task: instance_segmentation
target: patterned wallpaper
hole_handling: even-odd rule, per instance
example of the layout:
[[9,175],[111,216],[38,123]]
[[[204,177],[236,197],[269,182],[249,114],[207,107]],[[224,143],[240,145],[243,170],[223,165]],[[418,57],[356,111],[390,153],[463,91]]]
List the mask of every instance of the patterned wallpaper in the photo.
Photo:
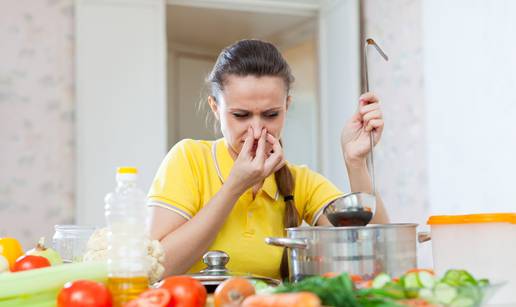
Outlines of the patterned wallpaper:
[[0,236],[10,236],[18,238],[26,250],[41,236],[52,236],[54,224],[70,223],[73,219],[74,183],[74,166],[73,43],[73,0],[2,0],[0,7]]
[[365,27],[365,36],[372,37],[389,56],[389,61],[385,62],[372,47],[369,51],[369,74],[370,90],[375,92],[380,96],[385,118],[385,132],[376,155],[376,165],[378,186],[393,221],[425,223],[427,216],[427,179],[425,151],[425,120],[423,90],[423,83],[421,1],[417,0],[363,0],[362,4]]

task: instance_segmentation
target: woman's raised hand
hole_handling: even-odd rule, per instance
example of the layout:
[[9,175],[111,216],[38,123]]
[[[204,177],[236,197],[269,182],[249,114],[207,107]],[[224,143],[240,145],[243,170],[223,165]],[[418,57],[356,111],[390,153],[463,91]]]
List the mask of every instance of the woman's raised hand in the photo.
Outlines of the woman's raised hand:
[[244,144],[235,162],[228,179],[233,186],[237,186],[241,188],[243,193],[249,188],[261,182],[271,174],[283,167],[286,163],[281,145],[277,139],[266,131],[266,129],[262,129],[260,136],[257,143],[256,150],[254,151],[255,140],[251,128],[249,128]]
[[376,145],[380,140],[384,125],[383,115],[380,107],[379,100],[373,93],[369,92],[361,95],[359,101],[359,108],[344,128],[341,135],[341,144],[345,159],[347,163],[362,163],[371,149],[369,135],[372,130],[374,143]]

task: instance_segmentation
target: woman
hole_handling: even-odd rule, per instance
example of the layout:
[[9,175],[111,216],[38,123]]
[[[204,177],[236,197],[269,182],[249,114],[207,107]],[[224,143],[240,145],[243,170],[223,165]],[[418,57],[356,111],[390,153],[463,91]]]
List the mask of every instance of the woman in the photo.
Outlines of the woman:
[[[182,140],[173,147],[160,166],[149,193],[149,204],[151,208],[151,238],[160,240],[164,247],[166,256],[166,275],[179,274],[198,271],[204,268],[201,258],[207,250],[223,250],[230,255],[229,269],[236,272],[249,272],[259,275],[276,278],[280,277],[280,263],[284,276],[286,267],[285,257],[281,248],[265,245],[264,237],[284,236],[284,228],[298,226],[303,220],[312,225],[331,225],[322,213],[325,206],[344,194],[325,178],[305,167],[289,164],[284,158],[280,137],[285,123],[286,113],[292,100],[289,92],[293,79],[289,66],[278,51],[272,44],[257,40],[242,40],[222,50],[208,78],[212,90],[207,100],[214,116],[219,123],[223,138],[215,141]],[[375,145],[379,140],[384,125],[377,97],[370,93],[365,93],[360,98],[358,111],[343,130],[341,139],[342,149],[349,176],[352,191],[371,192],[370,178],[367,171],[366,158],[370,150],[369,132],[373,130]],[[387,221],[382,202],[377,200],[377,212],[373,222],[382,223]]]

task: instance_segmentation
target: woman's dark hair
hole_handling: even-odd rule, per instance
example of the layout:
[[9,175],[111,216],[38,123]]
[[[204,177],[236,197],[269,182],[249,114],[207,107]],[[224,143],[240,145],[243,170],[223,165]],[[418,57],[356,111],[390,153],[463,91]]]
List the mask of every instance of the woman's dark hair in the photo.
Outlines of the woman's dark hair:
[[[284,81],[287,94],[289,93],[291,85],[294,80],[289,66],[278,50],[273,44],[259,40],[241,40],[227,47],[220,53],[214,66],[207,79],[211,89],[211,95],[216,102],[227,81],[227,77],[231,75],[242,76],[272,76],[279,77]],[[294,179],[287,165],[275,172],[275,180],[280,194],[284,197],[293,195],[294,189]],[[285,210],[284,225],[286,228],[298,226],[300,219],[292,197],[285,198]],[[280,271],[282,278],[288,277],[288,262],[286,248],[283,254]]]

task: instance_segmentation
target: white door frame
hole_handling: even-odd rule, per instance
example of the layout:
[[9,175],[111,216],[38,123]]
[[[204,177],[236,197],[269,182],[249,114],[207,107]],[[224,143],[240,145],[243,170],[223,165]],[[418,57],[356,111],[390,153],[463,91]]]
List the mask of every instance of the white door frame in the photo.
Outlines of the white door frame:
[[75,223],[101,226],[104,222],[104,195],[116,187],[115,176],[116,167],[128,165],[139,167],[139,185],[142,189],[147,190],[160,163],[167,151],[166,86],[166,61],[165,0],[75,0],[76,76],[76,204]]
[[340,132],[346,119],[350,117],[355,110],[360,92],[360,25],[359,0],[249,0],[245,1],[237,0],[167,0],[167,4],[171,5],[243,11],[251,12],[283,14],[299,16],[312,16],[318,18],[318,60],[319,84],[318,149],[318,164],[321,172],[343,190],[350,190],[340,148]]

